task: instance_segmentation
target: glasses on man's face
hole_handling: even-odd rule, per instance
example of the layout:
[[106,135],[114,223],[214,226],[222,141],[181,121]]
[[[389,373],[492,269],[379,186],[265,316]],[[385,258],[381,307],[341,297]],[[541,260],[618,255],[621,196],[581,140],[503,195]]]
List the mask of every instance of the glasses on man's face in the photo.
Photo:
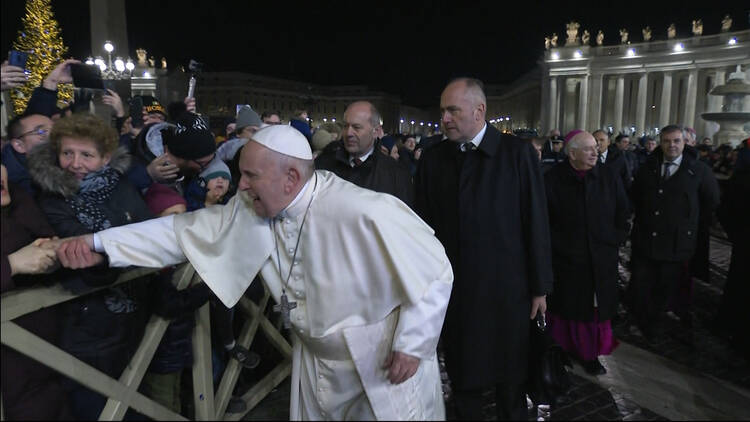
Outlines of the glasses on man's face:
[[50,129],[42,128],[36,128],[34,129],[29,131],[21,134],[18,138],[22,138],[26,136],[34,134],[39,136],[42,137],[46,136],[50,131]]
[[190,160],[192,161],[199,166],[199,171],[203,171],[214,159],[216,154],[214,152],[210,158],[210,159],[198,161],[199,160]]

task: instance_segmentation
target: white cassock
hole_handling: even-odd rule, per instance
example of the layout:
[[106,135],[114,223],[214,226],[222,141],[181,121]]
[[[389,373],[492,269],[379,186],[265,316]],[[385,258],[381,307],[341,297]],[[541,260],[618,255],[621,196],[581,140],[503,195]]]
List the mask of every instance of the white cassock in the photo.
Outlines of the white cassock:
[[[214,206],[194,212],[106,230],[98,233],[95,240],[96,248],[106,252],[112,266],[164,267],[189,260],[203,279],[227,307],[234,306],[258,272],[276,301],[280,302],[283,287],[290,301],[298,304],[291,312],[293,339],[293,360],[290,416],[292,420],[350,420],[361,419],[396,420],[440,420],[445,418],[436,349],[451,291],[453,276],[449,260],[431,228],[397,198],[357,187],[327,171],[317,171],[297,197],[271,224],[255,214],[245,193],[239,193],[224,206]],[[381,367],[392,350],[420,358],[418,373],[402,384],[392,385]],[[295,259],[291,262],[307,205],[311,203]]]

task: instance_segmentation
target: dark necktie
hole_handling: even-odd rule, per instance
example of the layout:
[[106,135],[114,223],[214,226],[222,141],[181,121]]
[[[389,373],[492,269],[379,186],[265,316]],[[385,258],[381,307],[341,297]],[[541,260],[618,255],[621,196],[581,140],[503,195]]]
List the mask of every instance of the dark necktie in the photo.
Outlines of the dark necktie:
[[669,171],[671,166],[675,164],[673,162],[665,161],[663,164],[664,168],[662,176],[662,180],[667,180],[670,176],[670,175]]
[[466,142],[464,143],[460,143],[458,146],[457,164],[459,169],[462,167],[466,157],[468,151],[472,151],[476,149],[476,145],[470,142]]
[[461,152],[466,152],[471,150],[472,151],[477,149],[477,147],[474,143],[470,142],[467,142],[459,144],[459,148]]
[[363,163],[363,161],[362,160],[358,158],[354,158],[352,161],[354,167],[358,167],[362,165]]

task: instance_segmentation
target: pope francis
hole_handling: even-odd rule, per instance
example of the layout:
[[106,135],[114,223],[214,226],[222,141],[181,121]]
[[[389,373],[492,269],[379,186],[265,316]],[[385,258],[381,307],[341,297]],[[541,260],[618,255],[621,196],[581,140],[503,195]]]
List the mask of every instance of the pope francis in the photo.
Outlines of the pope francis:
[[164,267],[189,260],[199,274],[226,306],[234,306],[256,275],[260,274],[292,334],[293,352],[290,416],[293,420],[434,420],[445,418],[436,349],[452,287],[453,273],[444,249],[430,228],[402,202],[393,196],[362,189],[326,171],[315,171],[309,144],[302,134],[290,126],[278,125],[259,130],[241,151],[239,193],[225,205],[102,231],[63,242],[57,252],[62,265],[72,269],[101,264],[105,252],[111,266]]

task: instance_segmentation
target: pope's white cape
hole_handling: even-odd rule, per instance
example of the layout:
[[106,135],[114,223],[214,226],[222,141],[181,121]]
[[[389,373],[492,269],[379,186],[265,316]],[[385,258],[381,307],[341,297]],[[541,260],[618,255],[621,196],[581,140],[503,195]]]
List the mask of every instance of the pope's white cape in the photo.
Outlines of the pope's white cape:
[[[299,246],[302,272],[302,297],[295,297],[293,288],[286,288],[291,300],[300,300],[300,307],[291,313],[304,322],[293,322],[296,328],[305,328],[295,332],[302,341],[342,333],[371,404],[377,419],[444,418],[435,351],[447,306],[453,275],[445,251],[429,227],[404,204],[393,196],[362,189],[326,171],[317,171],[317,193],[310,209]],[[267,220],[256,216],[244,194],[238,194],[224,206],[216,206],[174,217],[173,227],[169,227],[170,220],[140,223],[145,227],[139,230],[138,225],[124,226],[100,232],[99,238],[113,266],[134,265],[156,267],[174,264],[189,259],[202,278],[227,307],[233,307],[259,272],[275,300],[279,300],[291,259],[282,255],[283,282],[279,274],[273,235]],[[394,405],[394,397],[406,400],[375,368],[382,354],[390,350],[400,351],[422,359],[420,389],[428,388],[437,398],[424,413]],[[387,317],[395,311],[399,314],[394,329],[383,328]],[[364,346],[367,338],[387,349],[380,352]],[[295,391],[293,386],[291,407],[293,417],[301,415],[295,409]],[[299,385],[300,371],[293,371],[292,386]],[[304,210],[309,200],[308,190],[300,202]],[[382,405],[382,399],[391,396],[391,405]],[[374,331],[386,331],[380,339]],[[299,212],[297,223],[303,218]]]

